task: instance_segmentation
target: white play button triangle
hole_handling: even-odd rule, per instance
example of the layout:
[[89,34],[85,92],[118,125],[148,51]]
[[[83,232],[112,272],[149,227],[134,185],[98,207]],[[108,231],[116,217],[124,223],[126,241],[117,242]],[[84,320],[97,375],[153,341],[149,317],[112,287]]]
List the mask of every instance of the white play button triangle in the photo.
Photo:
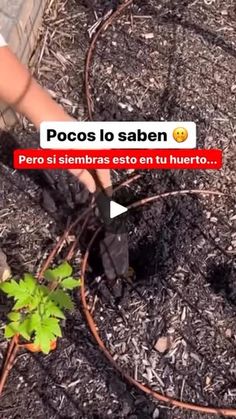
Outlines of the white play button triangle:
[[128,211],[129,210],[125,207],[119,204],[114,201],[111,200],[110,203],[110,217],[111,219],[116,217]]

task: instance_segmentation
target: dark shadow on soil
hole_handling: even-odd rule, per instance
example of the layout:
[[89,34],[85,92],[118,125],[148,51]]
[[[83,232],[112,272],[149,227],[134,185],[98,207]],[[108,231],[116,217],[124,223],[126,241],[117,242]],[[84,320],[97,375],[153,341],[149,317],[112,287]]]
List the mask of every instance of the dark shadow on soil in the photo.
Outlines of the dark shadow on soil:
[[[13,156],[14,150],[22,148],[18,142],[15,135],[9,132],[2,131],[0,134],[0,170],[13,184],[17,188],[29,196],[29,198],[44,209],[48,214],[52,216],[61,228],[65,227],[68,218],[78,211],[82,211],[89,199],[89,192],[67,171],[43,170],[18,170],[14,173],[13,162]],[[30,188],[38,190],[36,198],[30,194]],[[38,137],[38,134],[33,134],[34,137]],[[29,141],[28,147],[32,147]]]
[[236,306],[236,270],[234,265],[226,263],[216,264],[210,263],[207,269],[207,280],[214,292],[217,294],[223,295],[230,305]]

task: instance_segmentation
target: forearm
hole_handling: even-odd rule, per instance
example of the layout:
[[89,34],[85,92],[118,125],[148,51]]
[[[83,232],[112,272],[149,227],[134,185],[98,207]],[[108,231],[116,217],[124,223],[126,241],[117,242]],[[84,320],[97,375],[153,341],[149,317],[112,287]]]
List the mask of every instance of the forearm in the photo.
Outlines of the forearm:
[[[0,45],[0,100],[1,100],[15,109],[18,113],[25,115],[38,129],[42,121],[70,121],[75,120],[67,114],[33,78],[25,66],[23,66],[9,48]],[[86,185],[90,192],[94,192],[96,190],[96,186],[93,177],[87,170],[78,169],[70,171],[76,176]],[[96,172],[101,184],[102,184],[103,188],[107,188],[111,186],[110,174],[109,170],[98,170]]]
[[2,47],[0,50],[0,99],[7,104],[14,108],[18,112],[25,115],[38,129],[42,121],[60,121],[73,120],[73,118],[68,115],[50,96],[32,77],[26,67],[22,65],[8,47]]

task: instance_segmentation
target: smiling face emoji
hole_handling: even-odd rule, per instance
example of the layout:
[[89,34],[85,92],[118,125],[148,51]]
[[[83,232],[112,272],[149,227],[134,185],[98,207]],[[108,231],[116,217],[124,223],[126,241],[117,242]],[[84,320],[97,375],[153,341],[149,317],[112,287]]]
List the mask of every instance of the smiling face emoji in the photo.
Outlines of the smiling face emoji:
[[188,136],[188,132],[186,128],[180,127],[178,127],[174,129],[173,133],[173,137],[176,142],[181,143],[187,140]]

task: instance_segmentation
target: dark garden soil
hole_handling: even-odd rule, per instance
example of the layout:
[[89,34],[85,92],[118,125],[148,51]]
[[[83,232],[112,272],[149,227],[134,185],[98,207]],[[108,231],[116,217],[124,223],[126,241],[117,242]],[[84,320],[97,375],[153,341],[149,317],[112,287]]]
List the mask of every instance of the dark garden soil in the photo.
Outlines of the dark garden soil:
[[[159,391],[179,399],[205,405],[236,407],[236,286],[235,282],[236,226],[235,194],[236,190],[235,160],[236,84],[235,74],[236,62],[236,10],[233,0],[193,1],[139,1],[103,35],[97,46],[91,74],[94,103],[94,120],[193,120],[197,122],[199,147],[224,149],[224,168],[220,171],[153,171],[141,173],[142,177],[119,193],[123,205],[162,192],[188,188],[217,190],[228,194],[223,197],[184,196],[170,197],[131,212],[127,218],[131,267],[135,270],[130,282],[111,289],[108,282],[97,273],[96,266],[88,274],[88,296],[101,336],[117,362],[133,377]],[[75,294],[76,310],[67,317],[57,350],[47,356],[19,353],[0,401],[0,419],[118,418],[141,419],[195,419],[212,416],[178,410],[157,402],[129,387],[110,366],[96,346],[83,317],[80,300]],[[11,168],[10,148],[38,145],[38,136],[24,120],[14,133],[2,135],[1,148],[0,228],[1,246],[6,252],[14,274],[19,275],[28,270],[37,272],[69,218],[73,218],[89,204],[89,194],[66,173],[16,173]],[[83,73],[85,54],[89,44],[87,31],[95,22],[92,4],[98,16],[107,11],[108,4],[75,0],[67,1],[53,1],[46,12],[34,70],[38,79],[67,110],[78,119],[86,118],[83,90]],[[7,346],[2,333],[7,303],[1,295],[1,326],[0,355],[2,360]],[[163,354],[154,348],[160,337],[168,338],[168,347]],[[127,173],[113,170],[113,178],[115,185],[127,177]],[[81,255],[79,250],[73,263],[78,274]],[[75,231],[69,238],[75,240]]]

